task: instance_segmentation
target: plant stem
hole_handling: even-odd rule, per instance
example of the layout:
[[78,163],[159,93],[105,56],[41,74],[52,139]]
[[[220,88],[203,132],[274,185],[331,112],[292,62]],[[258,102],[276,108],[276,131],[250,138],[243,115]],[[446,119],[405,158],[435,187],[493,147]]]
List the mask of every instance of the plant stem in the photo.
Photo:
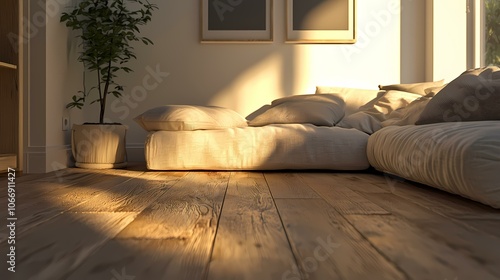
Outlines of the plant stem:
[[101,100],[101,106],[100,123],[102,124],[103,122],[105,109],[106,107],[106,103],[109,87],[111,76],[111,66],[112,62],[111,59],[108,63],[108,69],[107,78],[104,90],[104,95],[102,99]]

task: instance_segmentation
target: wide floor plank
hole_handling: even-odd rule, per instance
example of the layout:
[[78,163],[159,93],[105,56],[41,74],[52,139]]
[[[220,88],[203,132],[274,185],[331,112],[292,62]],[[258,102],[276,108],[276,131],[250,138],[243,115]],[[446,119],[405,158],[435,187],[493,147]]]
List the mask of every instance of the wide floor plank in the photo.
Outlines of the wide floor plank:
[[120,239],[162,239],[170,242],[175,241],[177,249],[172,252],[172,257],[165,265],[165,274],[168,279],[200,279],[206,276],[211,253],[229,177],[229,173],[207,172],[191,172],[174,185],[148,207],[128,226],[116,237]]
[[431,238],[425,234],[426,229],[413,226],[394,216],[360,216],[354,215],[348,217],[349,221],[380,251],[385,255],[393,262],[404,270],[407,275],[416,280],[423,279],[498,279],[498,277],[487,271],[482,269],[481,264],[458,251],[448,246],[440,240]]
[[[314,190],[320,195],[341,214],[362,214],[366,215],[385,214],[390,214],[390,213],[354,191],[348,187],[351,183],[351,182],[346,183],[346,180],[338,176],[332,176],[329,174],[300,174],[301,178]],[[371,186],[367,186],[368,189]]]
[[[405,226],[402,222],[394,223],[395,227],[403,227],[409,231],[411,229],[422,229],[418,242],[409,238],[408,242],[414,244],[419,244],[425,241],[429,244],[440,243],[443,248],[449,248],[444,251],[452,252],[452,255],[463,255],[470,259],[471,263],[468,267],[473,267],[480,264],[483,270],[487,270],[500,279],[500,243],[500,238],[476,230],[435,213],[416,204],[411,201],[398,197],[392,194],[367,194],[371,200],[389,211],[394,215],[410,224],[412,226]],[[382,234],[383,230],[376,230],[377,234]],[[365,219],[365,223],[369,223],[369,219]],[[444,271],[444,267],[436,270]],[[358,219],[362,225],[362,219],[358,218]],[[427,250],[433,247],[428,245]],[[426,252],[430,254],[433,252]]]
[[220,220],[209,269],[209,279],[262,279],[282,279],[283,275],[295,262],[292,252],[265,179],[261,173],[242,173],[238,172],[231,175],[227,192]]
[[389,188],[393,194],[411,201],[423,207],[441,215],[468,225],[486,233],[496,236],[500,236],[500,218],[499,211],[488,206],[477,203],[456,195],[450,194],[443,191],[426,186],[406,181],[391,179],[391,185],[380,185],[381,188]]
[[276,203],[298,263],[304,279],[406,279],[405,275],[401,272],[374,249],[371,244],[358,233],[347,221],[322,199],[276,199]]
[[275,199],[278,198],[319,198],[319,195],[313,190],[302,180],[298,174],[292,173],[277,173],[274,172],[270,173],[264,173],[267,182],[271,190],[272,194]]
[[145,173],[140,176],[113,186],[105,191],[98,194],[89,200],[74,207],[69,211],[74,212],[140,212],[152,203],[156,199],[164,194],[169,188],[180,180],[186,173],[181,173],[163,174],[159,173]]
[[[32,193],[37,193],[37,195],[31,196],[27,195],[21,198],[16,197],[17,202],[16,209],[16,215],[19,219],[17,223],[17,233],[19,234],[45,222],[96,196],[98,194],[104,192],[108,189],[130,179],[129,177],[115,177],[97,178],[91,177],[86,181],[82,181],[78,184],[64,187],[59,187],[52,191],[45,192],[41,191]],[[7,229],[3,226],[0,230],[0,243],[5,241],[7,237]],[[3,209],[7,208],[7,200],[0,200],[0,205]],[[7,213],[7,211],[1,213],[2,219]],[[86,182],[92,182],[92,184],[86,185]],[[43,184],[41,188],[49,187]],[[56,183],[47,183],[51,185]],[[24,193],[29,190],[23,190]]]
[[[64,279],[87,258],[107,241],[113,237],[134,219],[137,213],[97,213],[75,214],[65,213],[56,218],[33,229],[17,236],[16,249],[17,261],[16,272],[12,273],[3,268],[0,272],[0,279],[24,280],[29,279],[45,280]],[[7,243],[1,243],[0,247],[2,252],[7,252]]]

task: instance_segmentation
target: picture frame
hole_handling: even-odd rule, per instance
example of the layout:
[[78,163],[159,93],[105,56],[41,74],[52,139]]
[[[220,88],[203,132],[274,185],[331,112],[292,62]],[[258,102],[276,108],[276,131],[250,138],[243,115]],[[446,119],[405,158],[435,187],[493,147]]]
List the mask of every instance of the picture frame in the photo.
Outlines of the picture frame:
[[356,42],[356,0],[286,0],[286,13],[287,43],[318,43],[341,44],[352,44]]
[[205,43],[236,43],[241,42],[246,43],[273,42],[273,0],[200,0],[201,20],[200,42]]

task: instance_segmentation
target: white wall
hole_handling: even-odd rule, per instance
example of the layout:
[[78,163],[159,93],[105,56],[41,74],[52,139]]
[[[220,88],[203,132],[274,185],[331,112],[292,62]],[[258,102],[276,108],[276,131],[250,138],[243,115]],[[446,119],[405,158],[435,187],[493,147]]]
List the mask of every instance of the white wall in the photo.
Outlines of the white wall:
[[[198,1],[153,0],[159,7],[149,25],[143,28],[143,34],[155,42],[154,46],[137,45],[136,52],[139,59],[129,64],[136,72],[122,76],[121,81],[126,88],[123,99],[108,102],[107,117],[112,121],[121,122],[129,126],[127,143],[130,162],[144,160],[143,147],[146,134],[132,119],[143,111],[162,104],[189,104],[225,106],[245,115],[276,98],[296,94],[313,93],[315,85],[334,85],[367,88],[376,88],[377,84],[399,83],[401,74],[401,29],[400,0],[357,0],[357,43],[352,45],[309,45],[285,44],[285,1],[274,0],[274,42],[259,44],[201,44],[199,40],[200,14]],[[55,4],[72,2],[67,0],[46,1],[45,7],[40,7],[37,1],[31,1],[30,19],[39,11],[47,10],[47,20],[30,39],[29,50],[29,79],[26,102],[30,108],[27,112],[29,123],[27,130],[27,172],[45,172],[60,168],[66,164],[69,157],[69,133],[60,129],[63,114],[70,114],[72,123],[95,122],[98,117],[98,109],[96,105],[86,107],[83,112],[75,109],[66,112],[65,105],[82,86],[82,65],[76,62],[77,43],[68,29],[58,20],[66,5]],[[144,81],[157,70],[166,74],[147,81],[148,85],[144,86]],[[146,95],[142,94],[144,88],[148,89]]]

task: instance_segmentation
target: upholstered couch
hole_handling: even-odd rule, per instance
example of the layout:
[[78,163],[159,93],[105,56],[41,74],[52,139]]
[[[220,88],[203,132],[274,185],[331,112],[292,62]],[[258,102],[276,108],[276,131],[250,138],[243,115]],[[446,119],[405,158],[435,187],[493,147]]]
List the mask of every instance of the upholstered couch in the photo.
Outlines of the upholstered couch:
[[315,95],[292,96],[278,99],[254,112],[245,119],[232,110],[216,107],[188,106],[165,106],[152,109],[137,117],[136,121],[150,133],[146,141],[145,152],[148,169],[157,170],[257,170],[300,169],[365,170],[371,166],[381,171],[431,186],[478,201],[500,209],[500,68],[486,68],[468,71],[447,85],[440,82],[382,86],[377,90],[370,90],[323,86],[318,86]]

